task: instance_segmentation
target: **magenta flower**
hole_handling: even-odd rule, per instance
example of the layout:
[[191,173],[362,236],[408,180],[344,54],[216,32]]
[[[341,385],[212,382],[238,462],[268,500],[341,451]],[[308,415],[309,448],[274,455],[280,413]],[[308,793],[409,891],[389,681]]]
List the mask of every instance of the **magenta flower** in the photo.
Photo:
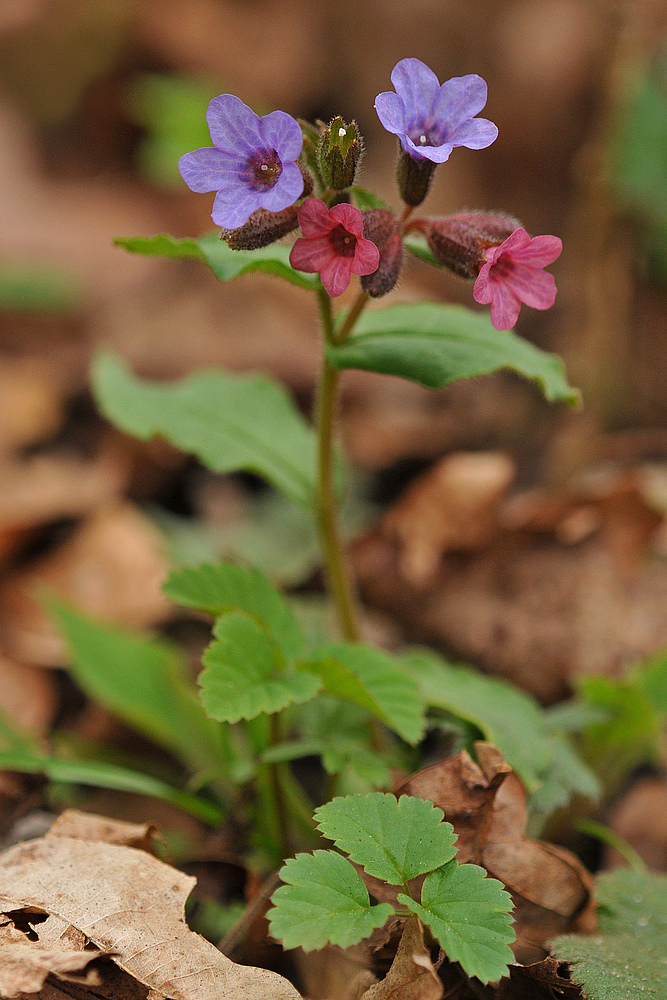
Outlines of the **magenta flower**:
[[330,211],[322,200],[308,198],[299,208],[297,217],[304,237],[296,240],[290,254],[290,263],[296,269],[310,273],[319,272],[323,286],[331,297],[339,296],[348,288],[352,274],[365,275],[373,273],[379,266],[380,254],[374,243],[363,237],[363,217],[358,209],[348,204],[337,204]]
[[488,248],[485,253],[486,261],[481,267],[473,289],[473,296],[478,303],[485,304],[491,303],[491,322],[496,329],[510,329],[516,322],[522,302],[531,307],[544,310],[551,307],[555,300],[556,288],[553,276],[543,271],[544,267],[555,261],[562,251],[562,241],[557,237],[549,235],[538,236],[531,239],[523,228],[518,228],[499,245]]
[[217,225],[232,230],[242,226],[259,207],[276,213],[294,204],[303,192],[304,181],[296,161],[301,153],[303,138],[300,126],[291,116],[279,110],[260,118],[236,96],[224,94],[210,101],[206,117],[214,146],[197,149],[180,157],[179,170],[187,185],[198,193],[217,191],[211,216]]
[[446,162],[455,146],[463,146],[473,149],[487,148],[496,138],[499,130],[490,120],[474,117],[485,106],[487,98],[487,86],[484,80],[476,74],[453,78],[440,85],[435,73],[420,60],[415,58],[407,58],[398,62],[391,74],[391,80],[397,92],[383,92],[376,97],[375,108],[384,128],[399,137],[403,150],[415,160],[427,159],[435,163]]

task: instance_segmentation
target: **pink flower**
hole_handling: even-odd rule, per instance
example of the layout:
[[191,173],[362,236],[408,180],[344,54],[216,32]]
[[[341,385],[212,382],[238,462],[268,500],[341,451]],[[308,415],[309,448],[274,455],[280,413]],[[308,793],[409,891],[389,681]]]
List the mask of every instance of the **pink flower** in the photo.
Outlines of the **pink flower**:
[[478,303],[485,304],[491,303],[491,322],[496,329],[510,329],[516,322],[522,302],[534,308],[543,310],[551,307],[555,300],[556,288],[553,276],[543,271],[544,267],[552,263],[562,252],[562,241],[557,237],[549,235],[538,236],[531,239],[523,228],[518,228],[500,245],[488,248],[485,253],[486,262],[481,267],[473,289],[473,296]]
[[323,201],[309,198],[298,209],[298,220],[304,237],[297,239],[290,254],[290,263],[296,269],[310,273],[319,272],[323,286],[331,297],[339,296],[348,288],[352,274],[365,275],[373,273],[379,267],[379,252],[374,243],[363,237],[363,217],[358,209],[348,204],[338,204],[329,211]]

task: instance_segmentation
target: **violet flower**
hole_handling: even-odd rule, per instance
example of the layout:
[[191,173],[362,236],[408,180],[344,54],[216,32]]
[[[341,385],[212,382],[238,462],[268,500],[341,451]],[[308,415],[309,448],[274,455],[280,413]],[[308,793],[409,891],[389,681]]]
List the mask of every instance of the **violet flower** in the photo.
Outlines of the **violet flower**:
[[310,273],[319,273],[323,286],[331,297],[339,296],[348,288],[352,274],[363,275],[371,274],[378,269],[380,258],[379,251],[373,242],[363,237],[363,217],[358,209],[348,204],[338,204],[329,210],[323,201],[309,197],[299,208],[298,217],[303,237],[296,240],[290,254],[290,264],[296,269]]
[[435,73],[420,60],[415,58],[406,58],[398,62],[391,73],[391,80],[397,92],[383,92],[376,97],[375,108],[384,128],[399,137],[403,150],[412,158],[418,160],[428,159],[435,164],[445,162],[455,147],[463,146],[473,149],[487,148],[496,138],[499,130],[490,120],[474,117],[485,106],[487,98],[487,86],[484,80],[476,74],[453,78],[440,85]]
[[496,329],[511,329],[517,320],[522,302],[531,307],[544,310],[551,307],[555,300],[556,288],[553,276],[543,271],[544,267],[552,263],[562,252],[562,241],[557,237],[549,235],[537,236],[531,239],[523,228],[518,228],[501,244],[488,248],[485,253],[486,261],[481,267],[473,289],[473,296],[478,303],[485,304],[491,303],[491,322]]
[[206,117],[214,145],[187,153],[179,159],[179,170],[187,185],[198,193],[216,191],[212,214],[213,221],[219,226],[232,230],[242,226],[259,207],[276,213],[294,204],[303,192],[304,181],[296,161],[301,153],[303,138],[298,122],[285,112],[275,111],[260,118],[236,96],[224,94],[210,101]]

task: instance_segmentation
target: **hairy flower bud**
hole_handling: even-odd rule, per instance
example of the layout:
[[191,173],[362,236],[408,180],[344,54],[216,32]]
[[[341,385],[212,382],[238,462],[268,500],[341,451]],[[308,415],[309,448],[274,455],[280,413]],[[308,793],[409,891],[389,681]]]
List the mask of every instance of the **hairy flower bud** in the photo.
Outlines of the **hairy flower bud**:
[[[222,230],[220,236],[233,250],[255,250],[267,246],[292,232],[298,228],[298,205],[295,204],[281,211],[273,213],[261,208],[255,211],[244,225],[234,230]],[[313,189],[313,179],[309,172],[300,164],[298,165],[304,180],[304,196],[309,196]]]
[[521,224],[514,218],[505,214],[479,213],[462,213],[445,217],[416,219],[406,225],[407,230],[419,230],[426,238],[430,248],[438,262],[462,277],[473,280],[477,278],[480,269],[486,261],[486,251],[491,247],[501,245]]
[[435,168],[437,164],[428,159],[415,159],[400,148],[397,169],[397,182],[400,195],[405,204],[413,208],[418,206],[424,201],[429,189]]
[[371,209],[363,213],[364,227],[364,237],[375,244],[380,254],[379,267],[371,274],[362,276],[360,280],[363,290],[372,297],[381,297],[393,289],[399,279],[403,258],[403,244],[401,224],[391,211],[384,209]]
[[327,186],[338,191],[346,189],[353,184],[355,173],[363,152],[363,141],[356,123],[347,124],[338,116],[330,124],[322,129],[318,152],[318,157],[322,178]]

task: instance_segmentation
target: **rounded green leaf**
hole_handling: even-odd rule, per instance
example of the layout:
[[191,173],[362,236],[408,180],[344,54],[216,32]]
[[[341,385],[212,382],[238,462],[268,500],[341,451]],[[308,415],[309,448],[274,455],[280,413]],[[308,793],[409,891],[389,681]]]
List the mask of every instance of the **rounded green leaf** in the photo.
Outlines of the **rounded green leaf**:
[[404,795],[398,800],[392,794],[373,793],[366,795],[354,795],[336,798],[316,810],[315,815],[319,829],[354,861],[362,866],[367,873],[394,885],[402,885],[412,878],[441,866],[454,857],[456,836],[450,823],[443,821],[443,812],[428,800]]
[[300,854],[286,862],[279,875],[286,884],[277,889],[272,897],[273,907],[268,913],[270,934],[282,941],[286,948],[302,947],[306,951],[324,947],[327,943],[348,947],[369,936],[374,929],[383,926],[394,910],[388,903],[370,906],[370,898],[362,880],[350,863],[340,855],[330,851],[317,850],[312,855]]

